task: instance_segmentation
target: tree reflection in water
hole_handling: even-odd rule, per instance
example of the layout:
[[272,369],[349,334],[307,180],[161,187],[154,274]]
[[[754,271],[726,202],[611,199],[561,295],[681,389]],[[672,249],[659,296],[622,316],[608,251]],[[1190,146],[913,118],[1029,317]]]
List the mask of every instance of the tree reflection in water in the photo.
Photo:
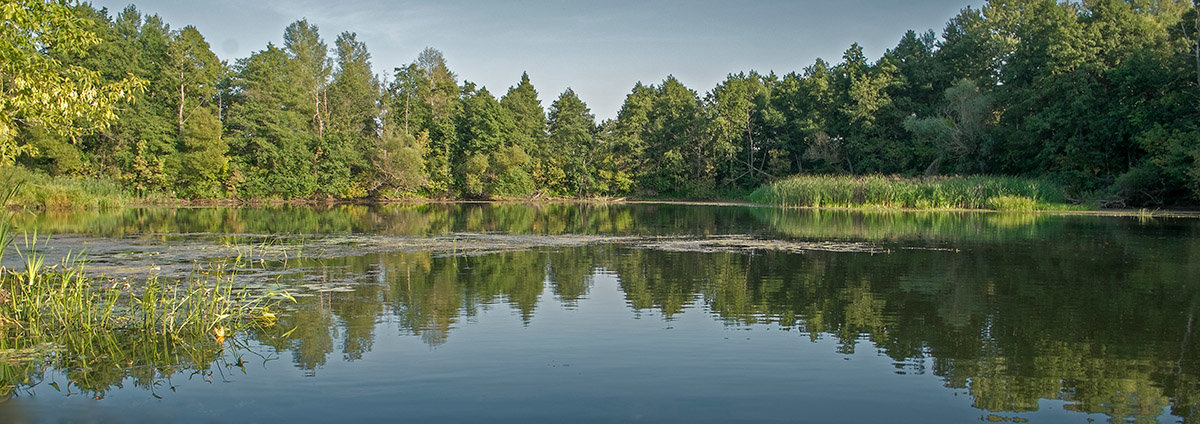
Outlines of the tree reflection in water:
[[[1129,219],[1017,214],[921,213],[824,211],[668,205],[480,205],[456,204],[329,208],[152,210],[82,218],[109,235],[154,232],[441,234],[460,232],[519,234],[694,235],[749,233],[793,240],[869,241],[885,248],[888,253],[673,252],[615,244],[458,256],[435,253],[386,253],[291,262],[307,272],[296,278],[344,281],[343,290],[302,295],[292,311],[281,316],[276,328],[289,334],[249,334],[312,375],[336,353],[345,361],[356,361],[373,348],[379,321],[385,317],[433,348],[453,342],[455,328],[492,305],[508,305],[527,326],[547,296],[568,309],[587,299],[598,274],[615,276],[631,314],[655,313],[667,321],[690,309],[701,309],[730,326],[765,325],[792,330],[811,340],[835,339],[840,353],[851,354],[866,341],[895,362],[899,372],[938,375],[948,387],[967,391],[978,409],[1000,413],[1038,410],[1040,399],[1062,399],[1070,410],[1106,414],[1114,420],[1155,421],[1164,408],[1187,422],[1200,422],[1200,361],[1197,357],[1195,313],[1200,300],[1200,238],[1192,221],[1167,219],[1146,223]],[[43,225],[68,232],[73,226],[42,215]],[[5,379],[17,379],[39,372],[4,368]],[[177,366],[186,369],[213,359],[201,358]]]

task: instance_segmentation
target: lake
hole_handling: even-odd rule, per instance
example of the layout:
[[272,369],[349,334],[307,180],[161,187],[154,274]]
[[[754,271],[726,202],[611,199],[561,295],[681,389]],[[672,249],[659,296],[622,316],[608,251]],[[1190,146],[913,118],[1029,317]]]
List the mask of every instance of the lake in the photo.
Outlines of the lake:
[[186,278],[211,264],[242,256],[237,282],[249,290],[285,290],[297,299],[284,305],[278,324],[233,335],[221,349],[111,345],[78,358],[51,347],[0,364],[2,422],[272,422],[347,421],[476,422],[987,422],[1200,422],[1200,337],[1195,320],[1200,292],[1200,219],[985,213],[809,210],[687,204],[455,204],[369,206],[141,209],[19,215],[18,225],[54,235],[42,249],[52,260],[70,252],[87,254],[87,272],[133,282],[147,277]]

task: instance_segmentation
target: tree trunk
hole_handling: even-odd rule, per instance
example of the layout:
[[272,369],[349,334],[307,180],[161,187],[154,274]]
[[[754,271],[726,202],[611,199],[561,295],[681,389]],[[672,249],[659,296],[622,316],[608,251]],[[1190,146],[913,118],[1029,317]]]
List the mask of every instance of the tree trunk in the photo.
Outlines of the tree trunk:
[[314,103],[315,111],[314,118],[316,119],[317,127],[318,137],[323,137],[324,123],[321,111],[322,107],[321,96],[321,92],[318,88],[318,90],[314,92]]
[[929,165],[925,171],[925,176],[932,176],[936,175],[939,171],[940,165],[943,160],[943,155],[939,154],[935,160]]
[[223,89],[219,89],[217,93],[218,107],[217,111],[218,119],[222,125],[222,133],[224,132],[225,114],[223,103],[223,98],[224,96]]
[[181,72],[181,82],[179,88],[179,103],[177,113],[178,129],[178,133],[181,140],[184,134],[184,118],[183,114],[185,103],[185,87],[182,81],[183,76]]
[[749,143],[748,152],[748,159],[747,163],[748,169],[748,173],[752,174],[755,169],[754,164],[754,159],[755,143],[753,137],[751,125],[752,125],[751,119],[748,113],[748,117],[745,123],[746,133],[747,138]]
[[411,90],[405,90],[408,91],[407,95],[407,99],[405,102],[404,128],[405,134],[412,135],[409,131],[409,109],[411,101]]

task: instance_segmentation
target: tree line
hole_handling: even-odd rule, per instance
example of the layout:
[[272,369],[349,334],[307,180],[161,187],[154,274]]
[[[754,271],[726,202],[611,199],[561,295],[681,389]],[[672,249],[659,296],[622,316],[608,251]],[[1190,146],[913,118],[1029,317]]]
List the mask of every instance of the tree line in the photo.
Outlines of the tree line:
[[[184,198],[282,198],[611,196],[636,195],[709,196],[742,192],[769,181],[799,173],[931,175],[992,174],[1034,176],[1060,181],[1076,195],[1127,206],[1194,203],[1200,192],[1200,3],[1181,0],[1092,0],[1058,3],[1052,0],[991,0],[981,8],[964,8],[940,33],[908,31],[876,61],[868,60],[859,44],[851,45],[837,64],[821,60],[789,74],[738,72],[702,94],[669,75],[662,82],[634,84],[616,118],[598,122],[586,104],[569,88],[545,106],[527,73],[501,95],[458,77],[438,50],[429,48],[385,78],[374,75],[368,47],[351,32],[340,33],[330,46],[314,24],[302,19],[285,28],[283,41],[230,63],[220,61],[194,26],[174,30],[157,15],[145,15],[132,6],[113,16],[88,4],[73,5],[70,12],[98,39],[84,48],[56,48],[53,42],[36,43],[40,55],[126,89],[132,103],[115,96],[112,121],[84,133],[64,133],[45,121],[10,119],[15,136],[0,146],[13,163],[55,174],[115,179],[138,191],[171,193]],[[11,71],[4,73],[6,94],[13,87]]]

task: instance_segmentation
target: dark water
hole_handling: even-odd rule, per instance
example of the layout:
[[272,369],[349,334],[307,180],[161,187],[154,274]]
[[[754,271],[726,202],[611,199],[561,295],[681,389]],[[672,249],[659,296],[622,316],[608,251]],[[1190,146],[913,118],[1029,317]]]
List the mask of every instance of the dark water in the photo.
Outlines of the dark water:
[[[21,217],[21,225],[58,235],[48,251],[91,247],[98,268],[117,274],[161,273],[204,256],[228,255],[221,245],[267,241],[297,249],[286,259],[265,260],[246,278],[269,279],[300,296],[275,326],[238,335],[222,350],[172,350],[112,361],[127,349],[75,362],[23,362],[0,365],[9,398],[0,405],[0,421],[288,422],[331,421],[483,422],[987,422],[1200,422],[1200,280],[1200,220],[1006,214],[815,211],[680,205],[455,205],[373,207],[134,210]],[[692,244],[734,235],[755,242]],[[495,245],[471,251],[482,237]]]

